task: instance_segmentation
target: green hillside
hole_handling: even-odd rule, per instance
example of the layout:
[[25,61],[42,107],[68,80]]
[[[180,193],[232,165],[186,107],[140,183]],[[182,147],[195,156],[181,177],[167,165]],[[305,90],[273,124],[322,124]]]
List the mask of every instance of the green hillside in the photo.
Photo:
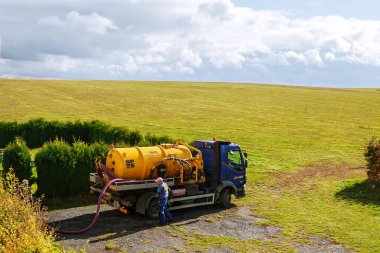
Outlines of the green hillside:
[[251,204],[257,215],[269,218],[270,222],[284,228],[283,234],[295,240],[306,240],[309,235],[319,235],[346,244],[349,248],[363,252],[380,251],[379,239],[373,234],[380,234],[380,196],[371,195],[371,201],[361,201],[367,196],[351,197],[357,193],[350,194],[350,190],[357,186],[365,179],[363,152],[366,142],[374,133],[380,136],[380,89],[330,89],[248,84],[212,83],[88,81],[24,80],[10,80],[0,79],[0,120],[24,121],[32,118],[41,117],[50,120],[89,120],[96,119],[135,130],[166,135],[190,141],[197,139],[228,139],[239,144],[249,152],[249,196],[238,202],[242,205]]

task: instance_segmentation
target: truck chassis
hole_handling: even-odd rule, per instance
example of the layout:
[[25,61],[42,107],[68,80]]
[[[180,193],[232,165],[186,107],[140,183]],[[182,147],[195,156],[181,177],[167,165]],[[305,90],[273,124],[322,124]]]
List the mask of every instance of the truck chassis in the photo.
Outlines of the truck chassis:
[[[109,190],[103,196],[102,203],[106,203],[114,208],[126,213],[128,208],[134,207],[136,212],[154,218],[158,217],[158,196],[155,192],[157,185],[155,181],[151,179],[149,180],[126,180],[113,183],[109,188]],[[216,203],[216,193],[205,193],[188,196],[174,197],[169,200],[169,210],[175,210],[199,206],[212,205]],[[97,173],[90,173],[90,180],[91,184],[90,189],[92,193],[98,192],[99,194],[102,190],[102,180]],[[166,178],[164,180],[168,186],[174,186],[174,178]]]

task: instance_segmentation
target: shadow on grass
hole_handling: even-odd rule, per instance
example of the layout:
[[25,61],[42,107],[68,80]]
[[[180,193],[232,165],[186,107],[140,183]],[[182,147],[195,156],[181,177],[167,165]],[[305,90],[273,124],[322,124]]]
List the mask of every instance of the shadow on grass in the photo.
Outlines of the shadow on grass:
[[346,187],[340,191],[335,194],[336,198],[354,202],[367,205],[376,205],[380,206],[380,186],[378,185],[376,186],[366,180],[367,181],[358,182],[352,185]]

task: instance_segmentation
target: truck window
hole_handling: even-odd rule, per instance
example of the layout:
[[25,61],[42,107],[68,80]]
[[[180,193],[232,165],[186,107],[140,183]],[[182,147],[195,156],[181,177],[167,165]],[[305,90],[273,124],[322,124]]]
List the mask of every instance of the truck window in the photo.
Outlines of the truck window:
[[241,155],[240,150],[229,150],[227,154],[227,161],[229,166],[235,169],[241,169],[242,165],[243,164]]

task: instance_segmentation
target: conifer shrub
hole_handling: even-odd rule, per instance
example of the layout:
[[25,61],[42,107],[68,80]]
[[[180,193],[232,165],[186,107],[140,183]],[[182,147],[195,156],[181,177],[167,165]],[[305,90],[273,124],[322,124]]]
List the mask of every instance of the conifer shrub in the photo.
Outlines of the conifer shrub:
[[31,157],[30,152],[24,141],[20,138],[16,138],[16,140],[7,145],[4,151],[2,164],[3,170],[3,175],[9,172],[11,168],[12,168],[16,176],[21,180],[25,179],[29,180],[32,176],[32,172]]
[[22,132],[22,136],[25,140],[29,148],[34,148],[41,147],[48,139],[47,133],[49,132],[49,126],[48,122],[44,121],[44,120],[40,118],[38,119],[33,119],[26,122],[20,125],[20,129]]
[[21,136],[20,129],[20,125],[16,122],[10,122],[0,121],[0,149],[2,146],[2,148],[6,147],[9,143],[14,141],[17,136]]
[[[70,190],[69,194],[72,196],[89,193],[90,184],[89,179],[89,175],[91,172],[95,172],[96,168],[95,167],[95,162],[97,158],[98,154],[104,158],[108,151],[108,149],[105,151],[105,148],[102,148],[100,152],[98,149],[99,153],[96,152],[96,148],[100,148],[101,145],[88,145],[82,142],[75,142],[71,148],[72,155],[74,160],[74,169],[70,175],[70,182],[69,186]],[[100,153],[104,151],[106,153]],[[103,146],[108,147],[104,145]]]
[[152,134],[149,133],[144,136],[144,145],[150,145],[148,146],[158,145],[164,143],[175,143],[175,141],[169,137],[167,136],[159,136]]
[[372,184],[380,185],[380,143],[379,139],[375,136],[373,136],[369,141],[366,149],[365,154],[364,153],[367,163],[367,173],[369,182],[374,183]]
[[11,122],[0,122],[0,148],[15,140],[18,135],[23,138],[29,148],[37,148],[42,146],[46,142],[53,141],[57,139],[63,140],[71,145],[76,141],[82,141],[89,144],[100,142],[111,144],[125,143],[131,146],[137,145],[143,141],[143,135],[138,131],[131,131],[126,128],[111,125],[97,120],[84,122],[78,121],[58,122],[60,121],[47,121],[41,118],[33,119],[23,123]]
[[43,194],[47,197],[61,197],[74,196],[89,193],[89,174],[96,171],[95,161],[99,158],[104,160],[108,151],[108,145],[99,143],[89,145],[83,142],[76,142],[71,146],[65,142],[60,140],[56,140],[45,144],[44,145],[35,156],[35,162],[37,169],[38,179],[37,177],[38,193]]
[[70,183],[71,175],[75,168],[75,162],[73,158],[70,145],[63,141],[57,140],[53,142],[45,143],[41,149],[36,153],[35,158],[35,163],[37,170],[37,176],[38,194],[45,194],[46,197],[61,197],[70,196]]

